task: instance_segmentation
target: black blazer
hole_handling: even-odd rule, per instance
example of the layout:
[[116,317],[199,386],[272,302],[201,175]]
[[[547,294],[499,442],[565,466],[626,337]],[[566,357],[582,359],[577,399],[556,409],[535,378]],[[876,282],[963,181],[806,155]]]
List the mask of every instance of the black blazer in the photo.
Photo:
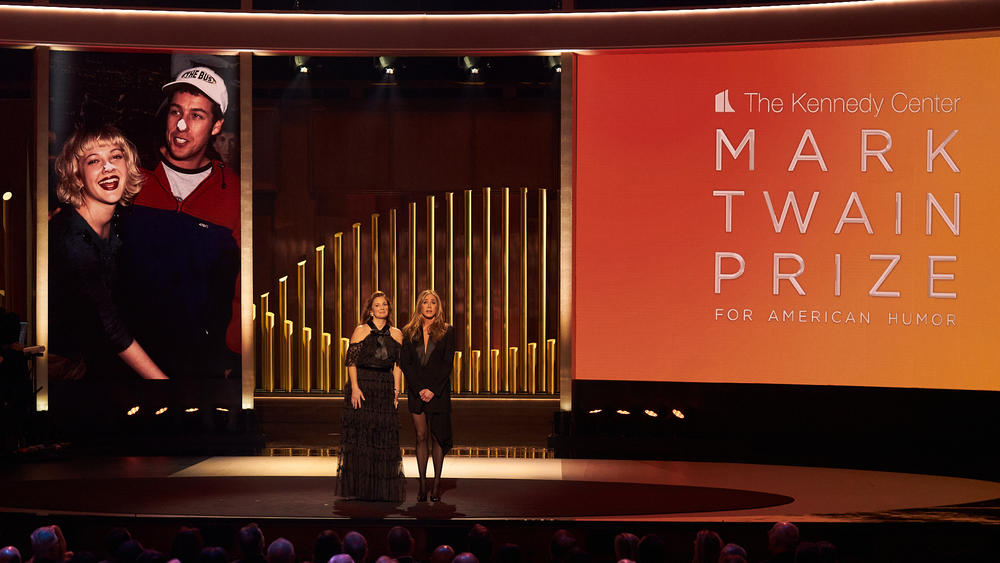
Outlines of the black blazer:
[[[419,338],[415,341],[405,337],[398,364],[406,379],[408,399],[408,409],[413,413],[450,411],[450,391],[455,345],[454,327],[449,327],[441,339],[428,343],[426,358],[423,352],[424,347],[423,330],[419,334]],[[423,403],[418,394],[421,389],[430,389],[436,396],[428,403]]]

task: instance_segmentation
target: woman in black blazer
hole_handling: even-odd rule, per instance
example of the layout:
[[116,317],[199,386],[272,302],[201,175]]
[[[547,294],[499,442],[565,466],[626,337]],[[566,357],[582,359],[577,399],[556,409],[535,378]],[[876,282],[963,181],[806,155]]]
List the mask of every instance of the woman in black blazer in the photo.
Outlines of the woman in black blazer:
[[428,492],[425,482],[426,468],[429,455],[433,457],[434,471],[433,487],[430,492],[430,500],[437,503],[440,499],[440,480],[444,456],[452,448],[452,437],[450,415],[450,392],[455,342],[453,327],[444,322],[442,302],[434,290],[425,290],[420,294],[411,319],[403,328],[403,343],[399,364],[405,376],[408,398],[407,404],[413,420],[416,437],[416,450],[419,483],[418,502],[426,501]]

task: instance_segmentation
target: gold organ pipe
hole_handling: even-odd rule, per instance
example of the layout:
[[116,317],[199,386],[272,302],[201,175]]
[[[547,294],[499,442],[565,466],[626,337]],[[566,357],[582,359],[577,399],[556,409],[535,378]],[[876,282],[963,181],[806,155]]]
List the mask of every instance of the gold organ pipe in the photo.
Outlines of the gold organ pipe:
[[322,337],[320,347],[320,354],[319,363],[323,368],[321,375],[322,392],[329,393],[331,390],[331,357],[332,339],[330,333],[322,333]]
[[296,291],[297,303],[297,320],[298,332],[295,353],[298,359],[294,376],[293,389],[309,389],[311,366],[309,361],[310,355],[309,345],[306,341],[306,268],[307,262],[303,260],[297,263],[296,279],[297,283]]
[[427,246],[426,250],[427,264],[427,289],[435,290],[436,241],[435,236],[436,212],[436,200],[435,196],[431,195],[427,197],[427,207],[426,220],[427,218],[426,237]]
[[315,307],[315,320],[316,348],[315,352],[316,364],[315,368],[316,384],[312,389],[329,390],[328,365],[324,369],[325,317],[325,245],[320,245],[315,248],[315,295],[314,299]]
[[466,376],[468,383],[466,390],[473,391],[472,380],[478,378],[478,368],[473,369],[472,339],[473,335],[473,284],[472,280],[473,262],[473,234],[472,230],[473,198],[472,190],[465,190],[463,195],[464,211],[465,262],[464,297],[465,316],[464,321],[464,350],[467,364],[466,369]]
[[270,314],[269,305],[269,292],[265,292],[259,296],[259,300],[257,320],[259,325],[259,330],[260,336],[258,342],[260,342],[258,358],[259,360],[256,376],[255,388],[260,389],[266,389],[266,384],[270,372],[267,355],[268,329],[267,331],[268,315]]
[[461,387],[463,360],[462,351],[456,350],[453,355],[452,376],[451,386],[454,391],[459,391]]
[[491,391],[495,393],[499,391],[500,367],[501,363],[500,361],[501,351],[497,349],[490,349],[489,358],[489,380],[488,391]]
[[537,343],[532,342],[527,345],[528,347],[526,353],[526,362],[524,365],[525,376],[528,383],[528,392],[534,394],[537,392],[538,372],[536,368],[537,352],[538,347]]
[[511,388],[512,392],[516,393],[516,383],[519,378],[519,368],[518,363],[519,351],[518,347],[510,347],[507,351],[507,368],[509,371],[509,379],[512,383]]
[[287,392],[292,390],[292,380],[293,358],[294,349],[293,345],[294,335],[294,323],[290,320],[285,320],[282,332],[284,340],[281,352],[282,357],[281,376],[281,390]]
[[547,230],[547,191],[544,187],[539,190],[538,247],[539,251],[538,266],[538,298],[539,308],[537,341],[539,348],[539,355],[536,372],[541,374],[542,392],[555,393],[554,387],[548,383],[546,370],[548,349],[547,338]]
[[509,361],[510,337],[510,214],[510,188],[505,186],[502,190],[501,225],[501,340],[499,373],[501,378],[501,390],[506,393],[511,391],[511,377]]
[[472,393],[480,393],[480,380],[478,376],[481,370],[482,358],[482,354],[480,350],[472,350],[470,361],[471,370],[467,379],[470,385],[470,389]]
[[[447,320],[448,324],[454,326],[454,228],[454,192],[447,192],[445,196],[446,200],[446,234],[447,238],[446,276],[445,282],[448,293]],[[456,385],[455,389],[460,390]]]
[[341,369],[338,370],[337,390],[344,390],[347,379],[347,370],[345,366],[342,365],[345,358],[351,341],[347,338],[341,338],[338,343],[338,352],[341,359]]
[[344,358],[340,346],[340,341],[342,337],[343,317],[343,287],[342,283],[343,263],[343,232],[334,233],[333,244],[333,255],[334,292],[333,301],[333,323],[332,342],[336,346],[333,361],[334,373],[336,377],[336,389],[342,389],[342,375]]
[[398,291],[398,272],[397,255],[398,251],[397,232],[397,213],[396,209],[391,209],[389,217],[390,243],[390,272],[391,296],[392,302],[396,304],[392,309],[392,318],[393,326],[399,326],[398,321],[398,310],[399,306]]
[[360,325],[362,315],[361,306],[361,223],[353,223],[352,228],[353,260],[353,284],[355,312],[355,325]]
[[275,314],[268,311],[265,315],[265,332],[266,338],[263,343],[264,345],[264,355],[266,359],[265,363],[264,388],[266,392],[273,392],[275,388],[274,355],[274,344]]
[[415,201],[408,204],[408,213],[409,217],[408,226],[408,246],[409,268],[409,312],[411,316],[416,307],[417,285],[417,261],[416,257],[417,249],[417,205]]
[[312,329],[308,327],[304,327],[301,332],[302,336],[299,361],[302,368],[297,378],[298,386],[294,387],[295,390],[301,390],[308,391],[312,385],[310,376],[312,361]]
[[491,301],[491,261],[490,256],[491,252],[491,188],[487,187],[483,189],[483,225],[482,229],[483,247],[482,259],[483,267],[482,277],[483,281],[483,334],[482,347],[483,353],[486,358],[486,366],[483,374],[487,380],[487,392],[495,392],[495,388],[490,385],[490,364],[492,340],[491,329],[492,306]]
[[521,227],[520,238],[520,303],[519,310],[520,316],[519,337],[520,349],[518,377],[514,387],[516,391],[527,390],[531,386],[531,392],[534,393],[534,385],[529,385],[527,380],[528,372],[527,366],[528,340],[527,332],[528,326],[528,205],[528,187],[521,187],[520,210]]
[[288,301],[287,293],[288,277],[283,275],[278,281],[278,327],[279,335],[278,387],[284,390],[284,385],[285,379],[290,375],[286,371],[286,367],[291,359],[286,358],[286,351],[290,348],[290,343],[286,334],[286,323],[290,322],[287,317]]
[[551,393],[556,393],[556,365],[556,339],[548,339],[546,342],[546,377],[548,381],[548,385]]
[[379,213],[371,213],[371,284],[372,292],[380,289],[379,278],[379,244],[380,240],[379,223]]

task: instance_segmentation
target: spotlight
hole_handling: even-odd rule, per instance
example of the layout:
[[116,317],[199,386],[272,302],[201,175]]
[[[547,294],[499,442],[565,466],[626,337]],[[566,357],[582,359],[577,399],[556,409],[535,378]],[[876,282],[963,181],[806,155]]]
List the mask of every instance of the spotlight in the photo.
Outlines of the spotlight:
[[480,71],[480,70],[478,67],[474,66],[469,69],[470,74],[474,75],[478,75]]
[[194,413],[199,411],[199,408],[195,407],[190,408],[184,410],[187,413]]
[[395,74],[395,68],[391,66],[387,66],[384,71],[386,75],[390,75],[390,76]]
[[646,409],[642,412],[648,416],[653,418],[657,418],[659,416],[657,412],[650,409]]
[[310,71],[309,70],[308,66],[303,65],[298,68],[300,74],[301,73],[306,74]]
[[629,415],[631,414],[630,411],[623,409],[619,409],[615,412],[620,415]]
[[138,405],[133,407],[127,411],[127,416],[133,416],[137,414],[140,410],[140,408]]
[[228,413],[229,411],[229,409],[228,408],[220,407],[216,407],[216,411],[221,412]]
[[603,409],[595,409],[588,411],[588,414],[599,414],[603,412]]
[[162,407],[155,412],[155,415],[159,416],[167,412],[168,408],[169,407]]
[[3,193],[2,197],[3,201],[9,201],[12,199],[13,195],[11,191],[7,191]]
[[558,73],[562,73],[562,69],[561,65],[559,65],[555,67],[555,72]]
[[309,71],[308,63],[310,59],[310,56],[295,55],[292,60],[294,66],[299,73],[308,73]]
[[465,56],[458,60],[458,66],[467,73],[471,77],[478,79],[482,68],[479,57],[469,56]]
[[684,413],[679,409],[674,409],[673,408],[672,413],[676,418],[680,419],[684,419],[685,417]]

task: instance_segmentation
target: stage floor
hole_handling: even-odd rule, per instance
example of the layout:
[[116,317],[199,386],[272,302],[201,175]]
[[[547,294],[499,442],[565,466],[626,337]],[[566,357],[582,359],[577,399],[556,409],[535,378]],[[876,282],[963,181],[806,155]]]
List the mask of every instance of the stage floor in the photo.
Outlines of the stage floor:
[[[149,516],[330,519],[367,518],[448,520],[453,519],[487,519],[682,522],[773,522],[779,520],[806,522],[960,521],[1000,524],[1000,483],[959,478],[859,470],[698,462],[447,457],[441,503],[416,503],[416,480],[408,479],[407,500],[399,504],[346,501],[335,496],[336,457],[275,456],[191,458],[165,457],[89,458],[20,464],[0,472],[0,511],[113,516]],[[417,471],[414,457],[404,457],[404,471],[409,478]]]

